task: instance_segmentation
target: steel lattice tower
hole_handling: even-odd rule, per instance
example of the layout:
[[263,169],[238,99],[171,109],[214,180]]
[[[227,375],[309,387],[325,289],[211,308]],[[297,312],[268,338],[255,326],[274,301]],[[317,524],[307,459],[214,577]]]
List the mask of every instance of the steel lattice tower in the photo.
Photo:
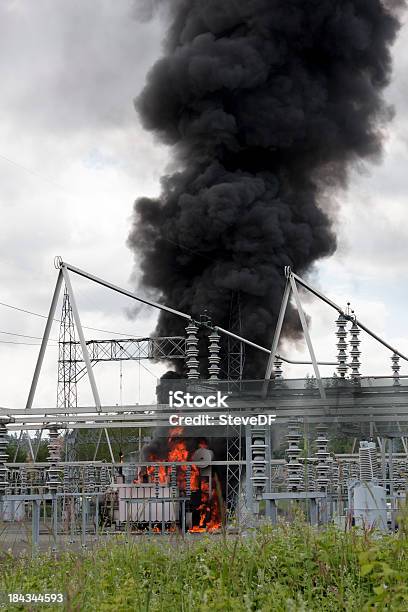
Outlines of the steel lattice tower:
[[[57,407],[66,408],[68,414],[71,407],[77,408],[77,380],[79,368],[77,357],[75,328],[71,304],[67,289],[65,289],[63,300],[60,326],[59,339],[58,375],[57,394]],[[75,431],[65,433],[65,448],[66,460],[73,460],[73,445],[75,442]]]
[[70,407],[77,407],[77,384],[78,364],[75,343],[76,342],[74,320],[68,292],[65,288],[63,299],[59,338],[58,380],[57,395],[57,407],[62,408],[66,408],[68,413]]
[[[244,343],[229,337],[228,339],[227,372],[228,381],[239,387],[243,377],[245,354]],[[235,465],[227,464],[226,495],[227,512],[230,516],[236,509],[241,490],[241,484],[242,468],[241,464]],[[228,425],[227,432],[227,461],[241,461],[242,457],[242,427],[238,426]],[[238,335],[242,335],[241,305],[240,295],[239,291],[233,293],[231,299],[230,309],[229,330]]]

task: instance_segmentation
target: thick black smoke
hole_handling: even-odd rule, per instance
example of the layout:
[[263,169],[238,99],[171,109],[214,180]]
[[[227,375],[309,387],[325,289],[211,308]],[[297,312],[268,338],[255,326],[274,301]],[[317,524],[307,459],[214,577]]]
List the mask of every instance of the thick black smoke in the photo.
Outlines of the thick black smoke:
[[[179,171],[163,179],[161,196],[157,199],[140,198],[136,203],[133,229],[129,241],[142,272],[142,285],[157,292],[165,304],[198,316],[206,306],[211,310],[215,323],[228,327],[231,293],[240,291],[244,336],[266,345],[270,342],[283,290],[283,268],[287,265],[304,275],[318,259],[333,253],[337,245],[331,224],[330,194],[346,185],[348,170],[361,159],[379,157],[384,126],[391,114],[381,95],[391,76],[390,49],[399,27],[398,20],[380,0],[172,0],[168,6],[171,22],[165,45],[165,55],[151,69],[145,89],[135,103],[146,129],[153,131],[161,141],[172,146]],[[184,321],[162,314],[156,331],[162,335],[182,333]],[[250,375],[264,374],[255,360]]]

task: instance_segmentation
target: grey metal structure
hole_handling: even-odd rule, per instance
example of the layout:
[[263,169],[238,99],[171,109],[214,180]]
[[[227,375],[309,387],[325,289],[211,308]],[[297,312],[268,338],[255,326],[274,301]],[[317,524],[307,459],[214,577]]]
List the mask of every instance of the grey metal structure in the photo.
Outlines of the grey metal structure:
[[[162,360],[185,359],[186,338],[182,336],[168,337],[136,338],[124,339],[88,340],[86,344],[91,362],[96,363],[101,362],[141,360]],[[83,364],[83,359],[81,349],[79,342],[66,341],[61,343],[69,352],[63,355],[63,361]],[[76,375],[78,380],[83,377],[84,371],[83,365]]]
[[77,406],[77,386],[79,370],[79,365],[76,336],[71,304],[68,291],[65,289],[63,297],[59,339],[58,377],[57,386],[57,407],[64,407],[68,409]]
[[[227,512],[230,518],[235,514],[238,520],[240,516],[240,509],[236,512],[236,506],[240,502],[241,494],[242,470],[241,460],[242,458],[242,425],[229,424],[227,427],[226,443],[227,447],[227,462],[228,460],[226,479],[226,502]],[[238,390],[243,379],[245,359],[245,345],[239,340],[229,336],[227,339],[227,378]],[[242,335],[241,297],[239,292],[233,292],[230,307],[229,329],[241,337]]]
[[[400,373],[400,360],[408,358],[369,329],[348,309],[342,309],[287,268],[286,286],[271,350],[242,337],[239,330],[226,330],[209,322],[195,321],[184,313],[144,299],[58,260],[58,277],[26,406],[13,409],[0,408],[0,510],[4,517],[13,514],[14,503],[23,504],[32,514],[33,544],[38,545],[39,512],[42,504],[52,504],[53,535],[78,532],[74,524],[80,522],[83,546],[90,528],[95,537],[99,535],[98,522],[103,504],[109,506],[111,515],[128,518],[115,521],[130,534],[134,524],[144,523],[149,533],[170,531],[175,523],[187,529],[192,501],[197,491],[203,494],[202,481],[211,488],[212,470],[225,470],[230,499],[237,495],[232,474],[240,473],[246,463],[247,508],[257,517],[264,512],[272,520],[276,520],[282,499],[304,504],[312,523],[327,522],[334,515],[345,515],[349,482],[366,473],[363,459],[353,452],[349,456],[330,452],[330,437],[335,431],[370,441],[370,460],[374,466],[374,453],[380,466],[379,479],[391,506],[391,525],[395,526],[398,503],[407,493],[408,463],[406,438],[408,434],[408,378]],[[101,401],[92,369],[94,362],[144,358],[186,358],[187,378],[177,382],[180,388],[192,394],[208,395],[218,391],[228,397],[229,426],[225,457],[203,461],[179,460],[121,463],[116,461],[110,444],[109,429],[167,427],[174,409],[166,403],[147,405],[105,406]],[[85,341],[69,273],[78,274],[111,289],[187,320],[188,338]],[[55,407],[34,407],[34,397],[63,279],[67,288],[64,299],[67,328],[59,340],[70,351],[60,360],[75,362],[75,376],[88,374],[94,400],[94,406],[77,406],[73,396],[62,396]],[[278,351],[285,313],[290,295],[294,297],[310,356],[315,378],[283,379],[282,362],[298,363],[281,356]],[[298,287],[302,287],[337,311],[337,361],[318,361],[304,312]],[[242,380],[223,380],[219,380],[219,334],[262,351],[269,358],[264,380]],[[104,432],[111,452],[109,463],[62,461],[60,432],[82,429]],[[49,431],[50,458],[46,464],[8,462],[5,452],[8,431]],[[366,332],[391,352],[391,376],[363,377],[360,370],[360,331]],[[197,335],[200,325],[210,332],[209,379],[199,379],[197,361]],[[288,430],[286,458],[277,459],[272,456],[271,432]],[[226,438],[226,428],[220,424],[226,410],[210,407],[205,409],[213,419],[212,438]],[[239,451],[232,457],[230,440],[243,440],[243,435],[233,435],[239,426],[245,429],[245,461]],[[271,423],[254,425],[248,418],[271,415]],[[322,366],[335,366],[338,370],[331,376],[321,377]],[[194,417],[198,412],[185,405],[180,412],[185,417]],[[161,381],[165,397],[165,385],[174,390],[177,380]],[[74,321],[79,341],[72,335]],[[377,441],[379,453],[375,450],[372,441]],[[395,447],[402,444],[402,453]]]

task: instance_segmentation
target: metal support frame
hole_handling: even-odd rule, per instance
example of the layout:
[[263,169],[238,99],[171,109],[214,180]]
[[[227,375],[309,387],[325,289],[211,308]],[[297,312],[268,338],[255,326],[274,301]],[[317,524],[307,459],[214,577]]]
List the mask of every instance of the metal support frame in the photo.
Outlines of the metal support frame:
[[31,408],[32,406],[42,366],[46,349],[48,344],[51,329],[55,314],[61,288],[63,277],[61,269],[58,274],[58,275],[54,292],[42,340],[39,353],[37,360],[33,377],[27,401],[26,406],[27,409]]
[[262,395],[266,398],[268,391],[269,382],[274,370],[274,363],[277,353],[278,346],[281,335],[283,323],[291,291],[291,286],[287,278],[278,318],[275,330],[270,354],[268,360],[265,376],[265,382]]
[[33,556],[37,554],[39,547],[40,522],[41,499],[33,499],[32,504],[32,552]]
[[[234,463],[241,460],[242,456],[242,427],[234,425],[227,425],[227,462],[228,460],[226,479],[226,500],[227,512],[229,516],[235,514],[237,521],[240,522],[240,504],[242,472],[242,467],[240,463]],[[240,388],[242,382],[244,365],[245,353],[244,344],[239,340],[229,337],[227,345],[228,354],[227,357],[227,372],[228,380],[233,382],[233,385]],[[242,335],[242,325],[240,299],[240,294],[237,292],[232,295],[230,309],[230,316],[229,325],[230,329]]]
[[326,394],[322,382],[316,358],[314,351],[305,316],[296,284],[295,280],[292,274],[290,274],[289,278],[292,290],[294,296],[300,319],[305,338],[312,361],[318,387],[322,399],[326,399]]
[[[31,409],[36,391],[41,370],[51,330],[55,315],[63,278],[61,269],[58,274],[56,283],[49,311],[44,332],[42,339],[40,348],[26,404],[26,409]],[[28,432],[27,433],[28,444],[32,460],[35,461],[36,455],[33,450],[30,438]],[[17,444],[14,458],[16,459],[20,445],[23,431],[21,431]]]
[[[296,275],[288,268],[286,272],[286,285],[271,349],[271,351],[242,337],[240,326],[236,329],[237,333],[207,324],[207,328],[219,331],[241,345],[246,344],[268,354],[268,364],[266,369],[264,389],[268,387],[268,382],[272,374],[285,314],[291,293],[293,294],[311,361],[298,363],[312,363],[321,399],[317,400],[317,394],[309,398],[315,405],[311,406],[306,397],[302,400],[306,408],[305,413],[310,413],[312,422],[324,422],[334,418],[340,423],[347,419],[365,421],[385,421],[386,416],[376,416],[380,413],[375,407],[375,399],[367,398],[370,403],[369,414],[363,414],[359,417],[351,417],[347,406],[340,416],[337,411],[343,403],[343,397],[338,404],[336,398],[328,391],[328,399],[320,374],[319,367],[320,363],[334,365],[338,362],[318,362],[314,350],[298,290],[298,284],[306,289],[365,331],[396,355],[408,361],[405,356],[372,332],[352,315],[346,313],[338,306]],[[142,299],[132,293],[60,261],[58,262],[59,272],[55,290],[27,402],[27,408],[31,409],[54,316],[62,281],[65,280],[67,295],[71,305],[73,317],[77,328],[85,368],[90,380],[97,415],[92,423],[75,422],[66,419],[59,413],[55,413],[57,423],[66,427],[103,428],[107,439],[112,460],[114,459],[107,428],[121,426],[150,426],[159,421],[156,415],[142,414],[143,421],[134,418],[134,415],[104,415],[92,368],[91,357],[85,340],[78,310],[72,288],[69,272],[70,271],[145,304],[147,304],[188,320],[192,321],[190,316],[174,309]],[[292,406],[284,407],[284,400],[277,419],[282,422],[294,415]],[[408,416],[400,409],[400,403],[397,398],[392,400],[393,413],[402,415],[401,422],[408,420]],[[16,424],[15,428],[28,427],[31,417],[23,416],[23,420]],[[44,423],[51,423],[46,410]],[[243,411],[243,406],[235,406],[236,410]],[[226,465],[233,462],[228,455]],[[242,463],[240,460],[234,463],[233,468]],[[34,456],[29,439],[30,453]],[[240,458],[240,447],[233,452],[237,452]],[[241,436],[236,437],[241,445]],[[238,492],[240,485],[240,477],[238,483]],[[334,406],[336,413],[331,412]],[[344,401],[349,401],[346,395]],[[282,357],[284,361],[291,361]],[[390,461],[392,465],[392,452]],[[242,379],[242,367],[240,377]],[[267,407],[263,404],[262,409]]]
[[264,398],[267,396],[269,381],[273,373],[275,359],[282,330],[283,322],[291,293],[293,293],[301,324],[313,367],[320,394],[322,399],[326,399],[326,394],[322,382],[318,365],[310,335],[306,319],[301,302],[295,279],[295,276],[289,268],[285,268],[286,278],[286,283],[274,336],[265,374],[265,381],[262,394]]
[[[82,350],[82,353],[91,387],[92,393],[97,411],[100,411],[101,407],[101,403],[99,394],[86,343],[80,318],[71,282],[67,268],[62,264],[61,270],[70,300],[75,323],[77,328],[78,335]],[[105,427],[104,431],[113,463],[114,461],[114,457],[108,432]]]
[[76,355],[76,346],[77,347],[72,309],[70,298],[67,288],[65,290],[63,300],[59,339],[58,379],[57,388],[57,406],[69,409],[73,406],[77,406],[77,380],[79,365]]
[[275,330],[270,354],[267,365],[265,376],[265,380],[269,380],[272,375],[274,367],[274,361],[277,354],[278,346],[281,335],[283,323],[291,291],[291,287],[289,282],[287,278],[286,282],[278,319]]

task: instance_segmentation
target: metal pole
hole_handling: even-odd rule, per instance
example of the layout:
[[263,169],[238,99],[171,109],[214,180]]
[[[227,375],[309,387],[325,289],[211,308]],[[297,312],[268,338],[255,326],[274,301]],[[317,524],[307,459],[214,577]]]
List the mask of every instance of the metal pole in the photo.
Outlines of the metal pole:
[[386,484],[386,439],[382,438],[381,441],[380,447],[381,451],[381,461],[382,483],[385,488]]
[[[101,409],[101,402],[88,351],[77,305],[68,271],[64,263],[61,268],[62,273],[69,296],[73,314],[79,337],[84,361],[89,379],[96,408],[99,412]],[[104,428],[112,460],[114,463],[114,458],[108,432],[106,428]]]
[[[245,344],[261,351],[268,354],[271,354],[271,351],[265,347],[248,340],[223,328],[218,326],[214,326],[214,330],[240,341]],[[276,354],[275,357],[279,357],[281,359],[285,362],[292,364],[301,365],[311,365],[314,363],[311,361],[297,361],[291,360],[280,355]],[[331,366],[338,365],[337,362],[324,361],[322,362],[318,362],[319,365],[326,365]]]
[[265,376],[265,380],[270,380],[273,370],[274,361],[278,346],[281,334],[283,322],[287,307],[290,295],[291,288],[290,284],[287,279],[286,283],[284,293],[282,300],[279,314],[277,324],[275,330],[271,349],[270,354],[267,365]]
[[60,269],[57,280],[51,304],[45,328],[36,365],[30,389],[26,405],[27,409],[31,408],[35,394],[43,362],[45,351],[47,346],[52,325],[54,318],[57,305],[63,277]]
[[343,315],[346,319],[350,321],[354,321],[357,325],[372,337],[379,342],[384,346],[394,353],[395,353],[408,362],[408,357],[404,355],[389,344],[373,332],[362,323],[356,318],[344,312],[342,308],[321,293],[291,271],[290,275],[302,286],[317,297],[327,304],[333,308],[339,313]]
[[389,440],[389,488],[390,492],[391,512],[391,528],[394,533],[395,531],[395,507],[394,484],[394,466],[393,462],[394,446],[394,438],[391,437]]
[[82,523],[81,540],[81,544],[83,548],[86,548],[86,535],[87,513],[87,501],[85,493],[82,497]]
[[[26,404],[26,409],[30,409],[32,406],[42,366],[46,348],[48,343],[49,337],[53,322],[62,282],[62,274],[60,269],[57,279],[48,316],[35,368],[34,373],[29,392],[28,398]],[[21,432],[17,443],[14,460],[15,462],[20,445],[23,431]],[[35,457],[33,451],[30,439],[28,443],[32,460],[35,461]],[[28,439],[29,435],[27,431]]]
[[[266,473],[267,479],[265,489],[265,493],[271,493],[272,489],[272,483],[271,460],[271,427],[266,425],[265,432],[265,439],[267,446],[266,450],[265,457],[267,463],[266,468]],[[265,514],[271,521],[273,512],[271,502],[267,499],[265,502]]]
[[313,367],[315,374],[320,393],[322,399],[326,399],[326,394],[322,383],[318,366],[316,359],[307,324],[306,320],[300,299],[296,283],[292,274],[289,277],[290,282],[298,311],[306,342],[308,347],[309,353],[313,363]]
[[182,500],[182,523],[181,528],[182,526],[182,534],[184,535],[186,532],[186,500]]
[[43,430],[42,428],[40,431],[40,434],[38,438],[38,442],[36,446],[35,453],[35,457],[34,461],[38,460],[37,459],[38,454],[41,442]]
[[270,353],[270,350],[257,344],[250,341],[221,327],[215,325],[213,329],[242,342],[247,345],[262,351],[268,354]]
[[95,405],[98,411],[100,411],[101,403],[89,355],[87,348],[79,313],[74,295],[70,278],[66,268],[62,265],[61,269],[67,290],[69,295],[74,318],[77,329],[83,355],[83,359],[85,363],[90,382]]
[[108,445],[112,462],[113,463],[115,463],[115,460],[112,448],[111,443],[108,432],[107,428],[104,428],[104,430]]
[[58,527],[58,499],[55,495],[52,501],[53,517],[53,526],[54,546],[55,551],[57,547]]
[[[16,448],[14,455],[13,462],[16,463],[17,457],[21,442],[21,439],[23,434],[23,430],[21,430],[19,435],[17,443]],[[28,436],[28,431],[27,434]]]
[[70,543],[74,543],[75,539],[75,523],[76,519],[75,514],[76,509],[75,508],[75,501],[74,497],[71,497],[69,501],[70,509],[69,519],[70,523],[69,527],[70,531]]
[[95,534],[96,538],[94,539],[98,539],[99,533],[99,495],[96,495],[95,498]]
[[27,429],[27,440],[31,457],[33,462],[35,462],[36,458],[33,450],[30,436]]
[[251,457],[252,459],[251,444],[251,427],[247,425],[245,428],[246,457],[246,504],[247,508],[251,515],[255,514],[254,513],[253,486],[251,478],[252,476],[252,464]]
[[99,433],[99,435],[97,443],[94,454],[93,461],[97,460],[96,459],[97,454],[99,449],[102,433],[102,428]]
[[170,313],[188,320],[190,320],[191,316],[187,314],[161,304],[144,299],[137,296],[133,293],[93,275],[88,273],[65,262],[60,262],[61,269],[65,269],[94,282],[121,294],[153,307]]
[[40,519],[40,500],[33,500],[32,505],[32,555],[37,554],[39,545]]

